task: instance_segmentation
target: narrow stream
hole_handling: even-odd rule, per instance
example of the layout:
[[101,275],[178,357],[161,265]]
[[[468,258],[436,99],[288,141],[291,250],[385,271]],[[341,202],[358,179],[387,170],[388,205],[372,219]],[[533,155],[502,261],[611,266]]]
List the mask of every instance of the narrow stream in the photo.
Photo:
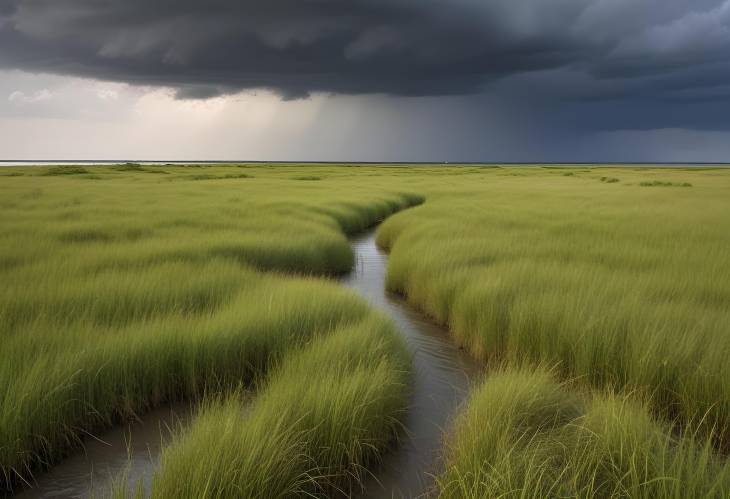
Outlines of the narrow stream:
[[[480,370],[476,363],[452,343],[446,330],[434,324],[399,297],[385,291],[387,255],[375,245],[375,231],[350,239],[357,262],[353,271],[341,279],[341,283],[359,293],[374,307],[389,315],[404,336],[414,361],[414,376],[413,397],[405,422],[405,431],[400,446],[385,458],[380,468],[365,485],[367,498],[413,498],[425,494],[433,484],[433,475],[439,471],[438,457],[442,448],[444,431],[458,406],[468,394],[470,381],[480,375]],[[114,480],[125,472],[132,489],[139,483],[147,490],[162,447],[169,438],[171,428],[187,422],[191,410],[183,404],[154,411],[145,415],[140,422],[115,428],[98,437],[86,439],[84,452],[68,458],[47,472],[38,475],[33,486],[20,492],[16,497],[23,499],[75,498],[102,497],[108,493]]]
[[25,489],[14,496],[19,499],[31,499],[107,497],[115,480],[125,473],[132,491],[139,483],[145,490],[149,490],[151,477],[159,459],[161,450],[170,438],[172,430],[189,420],[191,412],[189,407],[183,403],[148,412],[137,422],[119,426],[105,432],[99,437],[89,437],[85,440],[83,452],[71,456],[46,472],[38,474],[31,488]]
[[357,266],[340,282],[356,291],[368,300],[372,306],[386,313],[393,320],[404,337],[413,356],[414,368],[413,398],[405,423],[405,434],[400,446],[386,458],[375,478],[366,483],[366,498],[413,498],[425,494],[433,484],[433,475],[439,472],[439,457],[443,444],[444,432],[459,405],[467,396],[471,381],[480,376],[481,370],[475,361],[455,346],[447,331],[431,322],[427,318],[407,304],[402,298],[387,292],[385,286],[387,255],[375,245],[375,231],[351,239]]

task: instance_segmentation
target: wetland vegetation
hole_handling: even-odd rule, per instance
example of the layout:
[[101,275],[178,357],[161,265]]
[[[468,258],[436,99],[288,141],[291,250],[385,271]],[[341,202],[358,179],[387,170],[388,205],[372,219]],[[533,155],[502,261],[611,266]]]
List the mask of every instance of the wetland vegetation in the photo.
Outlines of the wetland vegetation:
[[484,365],[484,375],[444,436],[442,468],[433,495],[461,497],[726,497],[730,492],[730,363],[730,170],[689,168],[486,167],[271,165],[160,166],[127,164],[111,167],[8,167],[0,183],[0,350],[0,487],[10,490],[32,483],[33,476],[76,450],[87,436],[162,405],[185,399],[198,405],[195,418],[163,451],[149,491],[121,482],[109,492],[121,497],[139,492],[157,497],[274,497],[347,495],[355,492],[387,452],[396,452],[414,375],[411,360],[395,325],[330,278],[350,270],[354,259],[347,237],[387,218],[378,230],[378,244],[390,252],[386,286],[450,331],[453,340]]

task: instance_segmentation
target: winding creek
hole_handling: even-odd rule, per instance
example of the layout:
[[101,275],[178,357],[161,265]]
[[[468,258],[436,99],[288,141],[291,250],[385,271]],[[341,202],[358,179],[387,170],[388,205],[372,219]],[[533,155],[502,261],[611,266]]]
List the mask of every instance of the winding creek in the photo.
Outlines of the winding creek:
[[[413,356],[414,380],[412,400],[405,422],[405,430],[399,447],[385,458],[382,464],[365,486],[365,497],[376,499],[385,498],[412,498],[425,494],[433,484],[433,475],[439,471],[439,457],[443,444],[443,434],[460,403],[466,398],[471,382],[479,376],[480,370],[475,362],[453,344],[446,330],[434,324],[399,297],[385,291],[387,255],[375,245],[375,230],[350,239],[357,262],[353,271],[339,281],[363,296],[372,306],[391,317],[404,337]],[[23,491],[15,497],[26,499],[47,498],[77,498],[103,495],[108,492],[114,479],[125,472],[130,483],[147,486],[171,427],[188,421],[190,412],[184,405],[162,409],[146,414],[140,422],[110,430],[98,438],[87,438],[84,453],[70,457],[44,474],[39,474],[33,487]]]
[[444,432],[460,403],[466,398],[471,382],[479,376],[481,371],[476,362],[452,342],[447,331],[431,322],[422,314],[406,303],[404,299],[386,291],[385,280],[387,265],[387,254],[378,248],[375,242],[375,230],[351,239],[356,261],[354,270],[342,279],[342,283],[356,291],[369,301],[372,306],[390,316],[403,336],[413,356],[414,381],[412,400],[405,422],[405,435],[396,451],[385,457],[384,463],[371,482],[366,484],[366,498],[410,498],[425,494],[433,483],[433,475],[439,471],[439,457],[443,444]]

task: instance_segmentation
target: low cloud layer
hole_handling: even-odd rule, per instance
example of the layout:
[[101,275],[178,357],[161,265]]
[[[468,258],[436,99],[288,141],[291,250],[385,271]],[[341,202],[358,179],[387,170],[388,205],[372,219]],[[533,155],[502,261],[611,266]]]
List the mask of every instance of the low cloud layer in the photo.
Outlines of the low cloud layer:
[[713,0],[465,0],[193,0],[0,0],[0,68],[89,77],[138,84],[174,87],[182,98],[205,98],[247,89],[268,88],[287,98],[304,97],[311,93],[363,94],[378,93],[413,96],[473,94],[488,91],[493,82],[516,75],[555,71],[566,76],[580,74],[581,86],[569,80],[551,80],[552,90],[568,99],[600,99],[639,96],[678,100],[722,100],[730,93],[730,1]]

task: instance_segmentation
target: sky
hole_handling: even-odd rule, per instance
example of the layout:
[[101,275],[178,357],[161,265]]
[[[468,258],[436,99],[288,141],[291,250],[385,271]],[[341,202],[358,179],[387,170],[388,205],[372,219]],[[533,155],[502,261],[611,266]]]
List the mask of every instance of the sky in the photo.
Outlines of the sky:
[[545,162],[730,162],[730,0],[75,0],[0,0],[0,159],[255,160]]

